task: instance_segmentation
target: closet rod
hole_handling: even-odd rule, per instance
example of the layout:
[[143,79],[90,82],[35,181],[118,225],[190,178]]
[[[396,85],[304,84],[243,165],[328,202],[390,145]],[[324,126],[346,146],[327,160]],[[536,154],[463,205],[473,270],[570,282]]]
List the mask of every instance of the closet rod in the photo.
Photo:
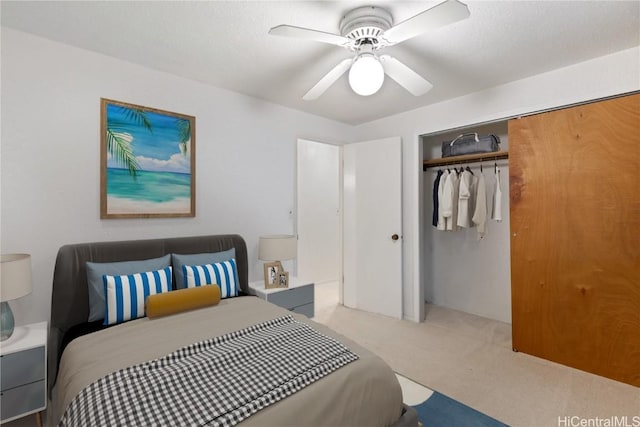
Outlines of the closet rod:
[[504,159],[508,159],[508,151],[496,151],[498,152],[472,154],[425,160],[423,162],[423,172],[430,168],[447,165],[457,164],[472,163],[483,161],[488,161]]

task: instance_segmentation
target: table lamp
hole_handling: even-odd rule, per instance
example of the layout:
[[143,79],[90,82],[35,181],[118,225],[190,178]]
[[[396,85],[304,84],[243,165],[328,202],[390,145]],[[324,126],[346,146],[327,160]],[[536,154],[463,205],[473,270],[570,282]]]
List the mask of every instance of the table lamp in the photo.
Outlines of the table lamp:
[[27,254],[4,254],[0,256],[0,328],[1,332],[0,341],[5,341],[13,334],[15,322],[13,314],[9,305],[8,301],[20,298],[31,293],[32,288],[31,277],[31,256]]
[[259,250],[258,259],[265,261],[270,261],[264,264],[264,270],[265,288],[284,287],[288,287],[288,272],[285,272],[280,261],[292,259],[296,257],[296,248],[297,240],[295,235],[266,235],[259,238]]

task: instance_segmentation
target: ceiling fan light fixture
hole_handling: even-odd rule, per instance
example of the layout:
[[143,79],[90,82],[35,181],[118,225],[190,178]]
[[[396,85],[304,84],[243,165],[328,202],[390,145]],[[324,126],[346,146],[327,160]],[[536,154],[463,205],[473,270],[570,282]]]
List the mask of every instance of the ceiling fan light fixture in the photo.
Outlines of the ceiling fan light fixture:
[[340,35],[337,34],[289,25],[279,25],[270,29],[269,34],[317,41],[342,47],[355,54],[355,59],[344,59],[323,76],[302,98],[307,101],[314,100],[320,96],[349,70],[349,85],[355,93],[362,96],[369,96],[376,93],[381,87],[386,75],[400,85],[414,96],[422,96],[433,87],[431,83],[400,61],[387,54],[377,56],[381,49],[398,44],[428,31],[437,29],[470,17],[468,6],[459,0],[442,0],[441,2],[395,25],[391,13],[384,8],[369,6],[358,7],[347,12],[340,23]]
[[349,82],[350,86],[355,93],[362,96],[369,96],[376,93],[381,87],[384,81],[384,70],[381,63],[376,56],[370,53],[365,53],[358,56],[352,65],[349,72]]

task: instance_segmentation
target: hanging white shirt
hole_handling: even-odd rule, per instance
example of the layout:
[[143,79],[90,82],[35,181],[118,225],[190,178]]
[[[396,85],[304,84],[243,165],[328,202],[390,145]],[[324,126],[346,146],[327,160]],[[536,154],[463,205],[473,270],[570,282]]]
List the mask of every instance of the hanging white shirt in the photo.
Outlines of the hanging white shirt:
[[479,178],[475,175],[471,175],[471,185],[470,190],[471,196],[469,200],[469,214],[471,225],[471,227],[475,227],[472,218],[475,211],[477,193],[477,189]]
[[457,206],[459,186],[459,181],[457,172],[451,171],[447,178],[444,189],[444,209],[443,214],[445,218],[445,229],[448,231],[453,231],[457,229],[456,223],[457,217]]
[[444,221],[444,229],[446,229],[447,220],[451,218],[452,214],[453,187],[453,182],[452,182],[455,172],[449,172],[446,177],[445,182],[443,189],[442,199],[440,201],[442,208],[442,214]]
[[458,203],[459,197],[459,188],[460,176],[456,171],[452,174],[454,175],[452,184],[453,184],[452,210],[452,216],[451,220],[447,224],[447,230],[455,231],[458,229],[457,224]]
[[487,212],[486,189],[485,179],[482,172],[478,178],[475,207],[472,219],[473,223],[477,225],[478,239],[485,237],[487,233]]
[[458,207],[457,214],[457,225],[461,227],[467,228],[471,227],[472,223],[471,219],[473,214],[473,212],[469,210],[471,199],[472,175],[469,171],[465,170],[460,176],[459,185]]
[[501,210],[502,202],[502,194],[500,178],[500,169],[496,167],[495,182],[495,190],[493,196],[492,219],[499,222],[502,221],[502,214]]

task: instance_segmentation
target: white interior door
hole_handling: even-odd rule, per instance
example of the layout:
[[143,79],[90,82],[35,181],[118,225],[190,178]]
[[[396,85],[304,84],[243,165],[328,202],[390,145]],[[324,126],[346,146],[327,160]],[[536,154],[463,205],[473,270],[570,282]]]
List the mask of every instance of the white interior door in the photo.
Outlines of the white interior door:
[[341,274],[340,215],[340,146],[300,139],[297,145],[297,232],[298,236],[297,275],[307,281],[318,283],[333,281],[338,281]]
[[401,241],[402,219],[402,157],[401,138],[395,137],[379,140],[350,144],[343,146],[343,249],[344,253],[343,266],[344,275],[343,292],[343,305],[402,319],[402,245]]

